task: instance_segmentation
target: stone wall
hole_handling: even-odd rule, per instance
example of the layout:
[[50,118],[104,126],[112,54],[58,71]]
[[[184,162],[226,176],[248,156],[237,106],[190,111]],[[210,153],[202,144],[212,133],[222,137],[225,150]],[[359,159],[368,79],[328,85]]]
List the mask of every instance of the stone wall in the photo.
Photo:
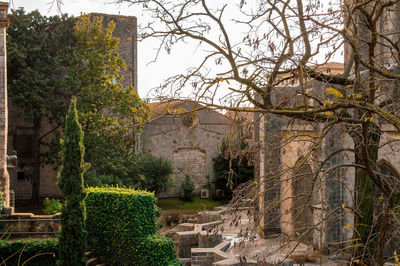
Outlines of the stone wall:
[[122,86],[126,87],[132,84],[137,92],[138,91],[137,64],[137,18],[133,16],[112,15],[108,14],[95,13],[91,13],[91,16],[99,16],[103,17],[103,23],[106,27],[110,21],[114,21],[115,27],[113,34],[114,36],[119,38],[120,42],[118,46],[118,52],[120,56],[125,62],[127,67],[126,70],[121,70],[124,77],[122,81]]
[[[264,134],[264,147],[265,153],[261,160],[264,164],[258,163],[258,168],[262,167],[266,169],[258,169],[257,173],[264,173],[266,180],[266,187],[263,196],[265,207],[268,211],[264,214],[264,232],[265,236],[281,231],[287,235],[292,236],[297,232],[296,223],[300,217],[296,215],[296,209],[304,207],[307,201],[297,206],[295,197],[300,193],[310,193],[309,188],[304,191],[300,191],[310,184],[299,185],[297,192],[292,169],[300,158],[306,155],[310,150],[313,139],[305,136],[317,136],[321,134],[321,129],[324,125],[307,126],[301,123],[293,124],[289,129],[286,125],[284,117],[281,121],[276,121],[277,117],[269,116],[267,120],[262,124],[264,129],[260,135]],[[312,194],[313,219],[311,224],[316,225],[316,229],[313,233],[313,243],[315,247],[330,247],[330,243],[351,243],[347,240],[353,239],[353,227],[344,226],[354,224],[354,217],[350,210],[354,207],[354,168],[350,167],[335,168],[319,175],[315,175],[313,164],[327,160],[324,169],[343,164],[354,164],[354,154],[350,152],[342,152],[330,157],[334,151],[353,148],[353,142],[344,128],[337,125],[332,128],[324,138],[319,148],[315,150],[309,160],[315,180],[311,180],[307,182],[315,182]],[[400,164],[400,134],[389,125],[381,124],[382,132],[378,161],[387,161],[399,174]],[[270,174],[275,172],[270,169],[283,170],[278,180],[268,179]],[[302,136],[290,141],[287,140],[295,135]],[[270,208],[279,201],[280,208]],[[274,151],[274,147],[279,147],[279,149]],[[339,244],[343,247],[348,244]],[[400,174],[397,175],[400,181]]]
[[[195,191],[198,195],[201,189],[208,181],[206,177],[209,176],[212,182],[213,174],[212,168],[213,164],[212,159],[218,155],[218,148],[224,138],[228,136],[231,122],[230,119],[219,113],[207,109],[203,109],[193,112],[194,120],[193,125],[189,127],[184,126],[182,119],[185,115],[169,114],[165,113],[144,126],[141,138],[142,150],[157,156],[165,157],[173,163],[174,171],[172,178],[173,185],[166,193],[159,195],[168,197],[175,196],[179,196],[179,190],[185,174],[189,174],[195,183]],[[183,103],[175,108],[183,108],[188,111],[194,109],[197,105],[192,102]]]
[[13,213],[8,215],[4,215],[1,220],[0,224],[6,224],[5,228],[3,228],[1,235],[5,234],[7,237],[8,235],[12,238],[29,237],[47,237],[51,236],[54,237],[56,233],[59,233],[61,229],[61,225],[60,214],[48,215],[35,215],[31,213]]

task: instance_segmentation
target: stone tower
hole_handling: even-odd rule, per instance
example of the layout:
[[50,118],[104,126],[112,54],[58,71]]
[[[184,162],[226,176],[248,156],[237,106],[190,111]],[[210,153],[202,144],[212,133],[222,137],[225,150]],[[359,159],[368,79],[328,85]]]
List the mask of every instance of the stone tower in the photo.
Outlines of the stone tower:
[[10,185],[9,176],[7,170],[7,145],[8,123],[7,93],[6,55],[6,29],[8,26],[8,19],[7,15],[8,9],[8,2],[0,2],[0,139],[1,137],[0,146],[0,188],[4,195],[5,199],[5,207],[9,207],[9,189]]
[[137,18],[133,16],[112,15],[108,14],[96,13],[90,13],[91,18],[98,17],[103,17],[103,25],[107,26],[109,22],[114,21],[115,27],[113,34],[116,37],[120,39],[117,51],[126,64],[126,70],[122,71],[124,78],[121,82],[124,88],[132,84],[136,91],[138,93],[137,62]]

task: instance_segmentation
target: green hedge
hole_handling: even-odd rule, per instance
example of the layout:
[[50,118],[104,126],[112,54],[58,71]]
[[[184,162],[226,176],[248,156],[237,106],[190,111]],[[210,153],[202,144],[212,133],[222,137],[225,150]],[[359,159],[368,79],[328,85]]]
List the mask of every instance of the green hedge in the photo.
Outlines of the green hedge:
[[58,249],[58,240],[49,239],[40,241],[39,240],[21,241],[15,241],[13,242],[0,240],[0,264],[4,262],[5,263],[1,265],[22,265],[25,261],[27,266],[45,266],[56,265],[56,260],[58,257],[59,250]]
[[131,261],[132,265],[173,265],[176,260],[173,243],[171,239],[155,234],[144,238],[136,242],[134,246],[135,252],[130,255],[128,259]]
[[167,265],[175,259],[175,255],[173,249],[173,244],[171,240],[155,235],[157,229],[156,220],[157,214],[156,203],[156,199],[153,193],[131,189],[108,187],[106,188],[87,188],[88,193],[86,198],[87,218],[86,223],[88,234],[88,241],[89,249],[96,254],[105,257],[107,264],[114,265]]

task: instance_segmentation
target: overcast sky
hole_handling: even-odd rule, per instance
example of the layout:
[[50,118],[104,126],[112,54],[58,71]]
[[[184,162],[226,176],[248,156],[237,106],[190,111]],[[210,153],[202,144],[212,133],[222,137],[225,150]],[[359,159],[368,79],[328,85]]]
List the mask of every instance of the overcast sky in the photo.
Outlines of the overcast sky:
[[[194,49],[174,49],[180,51],[171,55],[163,54],[156,63],[147,64],[154,59],[155,51],[157,48],[157,42],[149,40],[146,41],[138,44],[138,88],[140,96],[144,98],[151,96],[148,93],[151,89],[159,85],[167,78],[175,74],[182,72],[192,64],[193,52]],[[126,15],[138,17],[138,24],[148,20],[137,8],[126,5],[119,5],[111,3],[114,0],[63,0],[62,12],[71,15],[78,16],[82,13],[96,12],[101,13]],[[58,15],[57,6],[50,7],[49,0],[12,0],[10,3],[10,8],[17,8],[22,7],[28,12],[37,9],[43,15]],[[172,66],[170,62],[174,62]]]

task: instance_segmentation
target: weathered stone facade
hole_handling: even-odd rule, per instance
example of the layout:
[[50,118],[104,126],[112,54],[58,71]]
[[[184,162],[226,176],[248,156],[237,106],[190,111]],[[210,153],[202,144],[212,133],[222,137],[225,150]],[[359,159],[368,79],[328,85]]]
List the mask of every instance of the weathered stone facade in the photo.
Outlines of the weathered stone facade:
[[8,207],[10,202],[9,195],[10,184],[8,171],[7,170],[7,155],[8,121],[7,86],[7,77],[6,54],[6,29],[8,25],[7,11],[8,7],[8,2],[0,2],[0,191],[4,194],[5,202],[5,206]]
[[103,23],[105,27],[109,22],[113,21],[115,23],[115,27],[113,35],[121,40],[118,46],[118,52],[120,56],[125,62],[127,67],[126,70],[121,70],[124,77],[121,82],[124,88],[132,84],[136,91],[138,91],[137,64],[137,18],[133,16],[111,15],[108,14],[94,13],[89,14],[93,17],[103,17]]
[[[17,155],[18,159],[10,171],[10,186],[15,192],[16,198],[30,198],[32,187],[31,177],[33,172],[33,159],[32,155],[33,145],[33,125],[32,121],[22,119],[17,110],[10,102],[9,105],[8,120],[11,121],[8,132],[8,154]],[[132,84],[137,91],[137,45],[136,41],[137,33],[137,21],[136,17],[130,16],[110,15],[106,14],[92,13],[91,16],[96,17],[102,16],[104,25],[108,24],[111,20],[115,22],[114,36],[120,38],[118,52],[127,65],[127,69],[123,71],[124,79],[121,81],[124,87]],[[62,195],[56,183],[58,170],[54,165],[46,164],[41,167],[40,196],[47,196],[56,197]],[[54,128],[54,124],[47,121],[41,123],[40,134],[41,136]],[[5,62],[0,55],[0,63]],[[0,37],[4,39],[5,35],[3,33]],[[5,52],[5,48],[1,50]]]
[[[195,184],[195,191],[198,195],[201,189],[206,185],[208,181],[212,181],[213,176],[212,167],[213,163],[212,159],[218,155],[218,148],[221,144],[223,139],[229,135],[230,127],[232,123],[231,119],[219,113],[206,108],[192,101],[186,101],[174,100],[174,101],[151,103],[149,105],[152,111],[151,121],[144,126],[141,141],[142,150],[150,153],[156,156],[161,156],[170,160],[174,167],[174,172],[172,177],[173,185],[166,193],[159,196],[179,196],[179,190],[185,174],[189,174]],[[206,180],[208,175],[211,180]]]
[[[290,123],[288,118],[267,114],[255,114],[255,140],[262,143],[256,162],[256,176],[263,184],[259,207],[265,213],[263,217],[264,231],[265,236],[283,233],[288,236],[293,237],[302,233],[304,229],[314,227],[301,241],[311,243],[318,248],[325,247],[347,245],[353,237],[354,217],[350,210],[354,209],[354,190],[355,178],[354,167],[334,167],[340,165],[353,165],[355,160],[353,151],[354,144],[345,127],[338,124],[332,127],[322,140],[319,147],[312,152],[305,165],[297,168],[297,164],[310,153],[311,147],[322,133],[325,124],[298,122]],[[382,131],[378,161],[378,166],[386,165],[393,175],[400,183],[400,175],[397,169],[400,169],[400,134],[391,126],[380,120],[378,123]],[[310,81],[309,87],[323,91],[333,85],[316,81]],[[317,172],[314,166],[325,161],[324,172]]]

